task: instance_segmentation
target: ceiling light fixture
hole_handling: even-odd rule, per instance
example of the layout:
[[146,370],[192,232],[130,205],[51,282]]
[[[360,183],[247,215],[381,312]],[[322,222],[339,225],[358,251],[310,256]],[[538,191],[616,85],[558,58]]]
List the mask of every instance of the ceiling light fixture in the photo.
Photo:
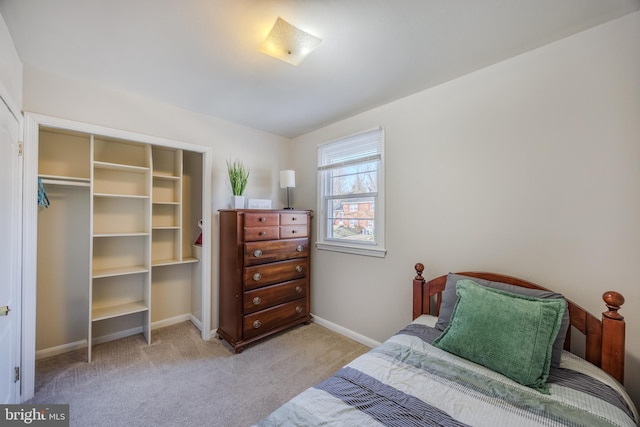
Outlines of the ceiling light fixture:
[[273,27],[265,40],[261,45],[257,51],[282,60],[293,65],[299,65],[305,58],[309,54],[320,45],[321,39],[307,33],[290,24],[281,18],[278,17]]

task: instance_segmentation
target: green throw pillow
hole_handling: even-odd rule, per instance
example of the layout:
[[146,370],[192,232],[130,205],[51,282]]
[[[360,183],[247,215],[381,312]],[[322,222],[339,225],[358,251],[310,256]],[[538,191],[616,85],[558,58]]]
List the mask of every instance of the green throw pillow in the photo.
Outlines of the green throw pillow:
[[456,293],[458,297],[449,325],[440,337],[432,343],[437,347],[489,368],[506,376],[521,384],[535,389],[548,395],[547,383],[551,360],[552,346],[560,328],[566,304],[563,300],[553,299],[543,299],[515,294],[478,285],[471,280],[462,280],[457,283]]

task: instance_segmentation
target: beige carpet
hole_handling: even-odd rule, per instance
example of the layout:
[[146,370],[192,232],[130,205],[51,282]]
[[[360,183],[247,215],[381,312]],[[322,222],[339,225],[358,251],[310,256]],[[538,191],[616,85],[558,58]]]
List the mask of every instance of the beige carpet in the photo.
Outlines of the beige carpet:
[[290,398],[327,377],[369,348],[316,324],[303,325],[246,348],[242,354],[234,354],[226,343],[214,338],[209,342],[202,341],[196,328],[189,321],[153,331],[151,345],[147,345],[141,334],[93,347],[93,363],[86,363],[86,350],[80,350],[38,361],[36,365],[36,396],[28,403],[45,404],[70,404],[71,426],[93,427],[98,426],[249,426],[268,414]]

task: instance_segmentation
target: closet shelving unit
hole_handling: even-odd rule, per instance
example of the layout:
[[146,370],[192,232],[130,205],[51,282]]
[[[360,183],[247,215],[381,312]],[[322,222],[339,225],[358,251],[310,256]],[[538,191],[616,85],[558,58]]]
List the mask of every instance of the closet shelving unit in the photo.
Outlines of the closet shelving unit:
[[[92,342],[93,327],[96,322],[137,314],[141,317],[143,334],[147,342],[151,342],[150,330],[151,284],[150,240],[151,232],[151,149],[149,145],[92,136],[92,146],[91,208],[92,214],[91,269],[89,342]],[[89,344],[88,357],[91,361],[91,348]]]
[[[142,333],[149,344],[151,326],[160,327],[187,320],[199,328],[203,341],[211,338],[211,191],[213,154],[211,147],[33,113],[24,112],[23,177],[23,235],[24,253],[22,269],[24,317],[22,331],[24,342],[21,382],[27,395],[34,395],[35,359],[86,348],[89,362],[96,344]],[[47,210],[38,204],[38,177],[42,180],[51,203]],[[202,220],[203,246],[193,246]]]
[[157,267],[185,263],[198,262],[198,259],[188,254],[183,253],[183,219],[182,214],[183,192],[183,151],[154,146],[152,150],[153,177],[152,196],[152,266]]
[[89,362],[96,323],[131,316],[139,316],[137,323],[142,325],[142,331],[147,343],[151,343],[152,268],[183,264],[196,263],[201,261],[184,250],[183,211],[184,150],[58,129],[40,129],[40,137],[42,141],[39,157],[39,176],[47,186],[90,190],[90,252],[89,322],[87,338]]

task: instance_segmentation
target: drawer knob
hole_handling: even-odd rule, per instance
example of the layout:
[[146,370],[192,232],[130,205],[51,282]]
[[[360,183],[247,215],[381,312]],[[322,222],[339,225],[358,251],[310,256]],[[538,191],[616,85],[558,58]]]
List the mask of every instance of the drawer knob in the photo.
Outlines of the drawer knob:
[[290,218],[293,220],[291,221],[295,221],[298,219],[295,217]]
[[255,305],[259,305],[261,302],[261,298],[259,297],[254,297],[252,301],[253,304]]
[[297,311],[295,312],[299,314],[302,313],[303,309],[301,308],[303,307],[297,306],[295,310]]
[[252,325],[254,329],[257,329],[261,327],[262,325],[260,320],[255,320]]
[[254,256],[254,257],[258,258],[262,256],[263,252],[259,249],[258,249],[256,250],[255,250],[253,254]]
[[262,231],[258,234],[261,236],[265,236],[266,234],[266,232],[264,231]]
[[295,288],[295,292],[297,293],[301,293],[302,291],[302,287],[300,286],[296,286]]
[[261,222],[265,222],[266,220],[266,218],[264,217],[262,217],[258,220]]
[[260,273],[255,273],[253,276],[254,281],[260,281],[262,277]]
[[298,231],[294,229],[290,232],[293,234],[296,234],[297,232]]
[[298,264],[295,268],[296,272],[301,273],[303,271],[303,267],[299,265]]
[[298,245],[296,248],[297,253],[298,252],[302,252],[304,248],[302,245]]

